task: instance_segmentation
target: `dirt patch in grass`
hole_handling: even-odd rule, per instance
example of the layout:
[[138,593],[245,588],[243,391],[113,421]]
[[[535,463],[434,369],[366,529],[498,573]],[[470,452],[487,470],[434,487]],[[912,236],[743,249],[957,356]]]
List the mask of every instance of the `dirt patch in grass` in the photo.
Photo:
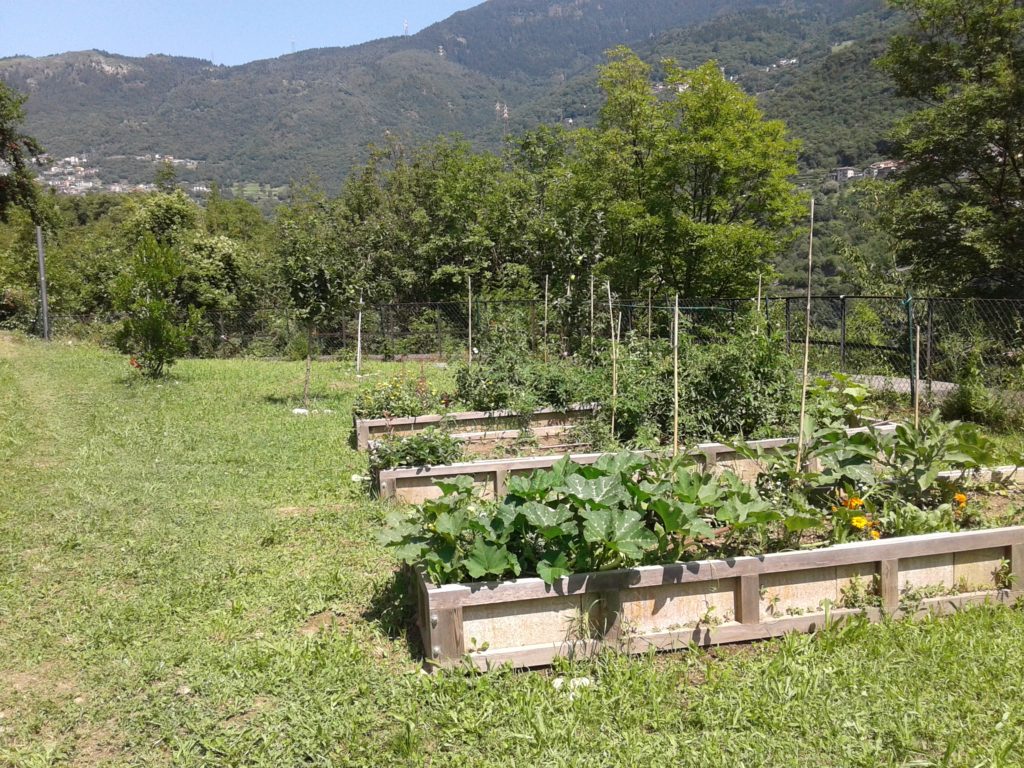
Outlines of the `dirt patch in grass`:
[[313,506],[288,506],[276,508],[274,511],[277,516],[287,519],[312,516],[323,511],[338,511],[342,509],[342,505],[332,504],[333,505]]
[[320,612],[309,617],[299,628],[299,634],[307,637],[311,637],[322,631],[342,631],[350,626],[350,621],[344,614],[340,614],[333,611],[328,610]]
[[58,700],[73,699],[78,696],[78,685],[76,680],[61,673],[59,664],[55,662],[45,662],[30,670],[8,670],[0,673],[0,690],[6,689],[22,696],[40,699]]

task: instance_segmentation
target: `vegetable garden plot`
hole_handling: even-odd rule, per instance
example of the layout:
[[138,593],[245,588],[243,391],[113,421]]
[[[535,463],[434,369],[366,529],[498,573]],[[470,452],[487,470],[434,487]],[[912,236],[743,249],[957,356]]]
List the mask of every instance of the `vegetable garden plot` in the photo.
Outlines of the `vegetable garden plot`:
[[[542,456],[484,460],[432,466],[406,467],[378,470],[373,478],[375,492],[382,498],[407,503],[418,503],[440,496],[442,492],[436,484],[461,476],[471,476],[478,491],[483,498],[499,498],[503,495],[508,477],[525,475],[540,469],[550,469],[563,455]],[[747,479],[755,477],[759,470],[757,462],[739,454],[735,447],[721,443],[709,442],[696,445],[686,450],[707,468],[728,469]],[[753,450],[767,451],[797,442],[795,436],[752,441],[747,445]],[[590,465],[609,453],[571,453],[570,459],[577,464]],[[875,422],[873,428],[880,431],[891,431],[896,426],[888,422]],[[846,430],[847,435],[864,432],[865,426]]]
[[457,438],[469,441],[477,440],[508,441],[518,438],[524,427],[540,437],[563,437],[574,426],[593,416],[597,406],[582,404],[568,408],[543,408],[525,416],[511,410],[457,412],[445,414],[428,414],[406,417],[364,419],[354,418],[357,450],[368,451],[371,441],[387,436],[406,436],[441,427]]
[[1024,576],[1024,525],[1008,528],[924,535],[838,545],[825,549],[567,575],[549,585],[539,578],[434,586],[418,571],[419,627],[430,664],[443,667],[459,665],[465,657],[482,670],[505,663],[522,668],[550,664],[555,658],[588,655],[606,647],[631,653],[683,649],[691,644],[713,645],[773,637],[790,632],[812,632],[860,612],[874,622],[884,615],[905,616],[923,612],[942,613],[983,602],[1013,602],[1023,594],[1017,582]]

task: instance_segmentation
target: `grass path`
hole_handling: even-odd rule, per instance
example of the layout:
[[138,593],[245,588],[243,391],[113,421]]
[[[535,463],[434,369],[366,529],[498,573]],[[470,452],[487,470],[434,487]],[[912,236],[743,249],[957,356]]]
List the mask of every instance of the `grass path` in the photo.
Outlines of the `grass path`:
[[558,668],[555,674],[588,676],[594,683],[574,699],[554,690],[548,673],[422,676],[404,630],[409,613],[390,557],[373,540],[383,509],[350,480],[366,466],[348,444],[351,398],[359,383],[342,364],[320,364],[314,378],[317,407],[335,411],[303,419],[290,414],[302,381],[302,364],[253,361],[185,361],[161,384],[140,383],[118,356],[84,346],[57,346],[0,335],[0,766],[127,765],[735,766],[1020,765],[1024,712],[1024,613],[981,608],[941,621],[871,627],[857,623],[815,638],[797,637],[729,651],[631,659],[614,656]]

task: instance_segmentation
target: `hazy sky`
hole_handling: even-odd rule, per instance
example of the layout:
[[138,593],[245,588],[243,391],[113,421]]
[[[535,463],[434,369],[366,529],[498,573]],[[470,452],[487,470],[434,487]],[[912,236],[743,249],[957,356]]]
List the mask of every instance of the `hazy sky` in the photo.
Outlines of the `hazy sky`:
[[76,50],[97,49],[133,56],[162,53],[211,59],[218,64],[235,64],[270,57],[308,48],[348,45],[382,37],[402,34],[406,20],[411,34],[460,10],[479,4],[483,0],[323,0],[143,0],[0,0],[0,57],[22,54],[38,56]]

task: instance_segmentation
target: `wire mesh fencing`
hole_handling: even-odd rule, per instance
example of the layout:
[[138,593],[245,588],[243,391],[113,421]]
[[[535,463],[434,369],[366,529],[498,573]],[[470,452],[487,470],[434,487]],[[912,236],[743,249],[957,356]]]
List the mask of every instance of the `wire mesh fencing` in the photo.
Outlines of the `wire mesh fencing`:
[[[875,388],[911,395],[918,386],[925,405],[935,404],[970,376],[1001,398],[1024,404],[1024,299],[907,298],[878,296],[812,296],[807,327],[808,301],[806,296],[679,300],[680,331],[691,343],[712,344],[735,332],[754,309],[760,313],[768,330],[778,336],[798,366],[809,327],[809,370],[821,376],[838,372],[854,376]],[[189,354],[201,357],[301,358],[309,350],[320,357],[354,358],[358,349],[364,359],[454,361],[484,358],[510,348],[539,359],[574,356],[606,348],[613,335],[624,344],[634,338],[672,339],[675,297],[611,298],[584,295],[562,297],[549,301],[476,299],[472,301],[407,303],[355,306],[307,325],[289,307],[262,307],[205,312],[189,338]],[[50,320],[54,338],[78,338],[112,344],[120,318],[110,315],[53,315]]]

